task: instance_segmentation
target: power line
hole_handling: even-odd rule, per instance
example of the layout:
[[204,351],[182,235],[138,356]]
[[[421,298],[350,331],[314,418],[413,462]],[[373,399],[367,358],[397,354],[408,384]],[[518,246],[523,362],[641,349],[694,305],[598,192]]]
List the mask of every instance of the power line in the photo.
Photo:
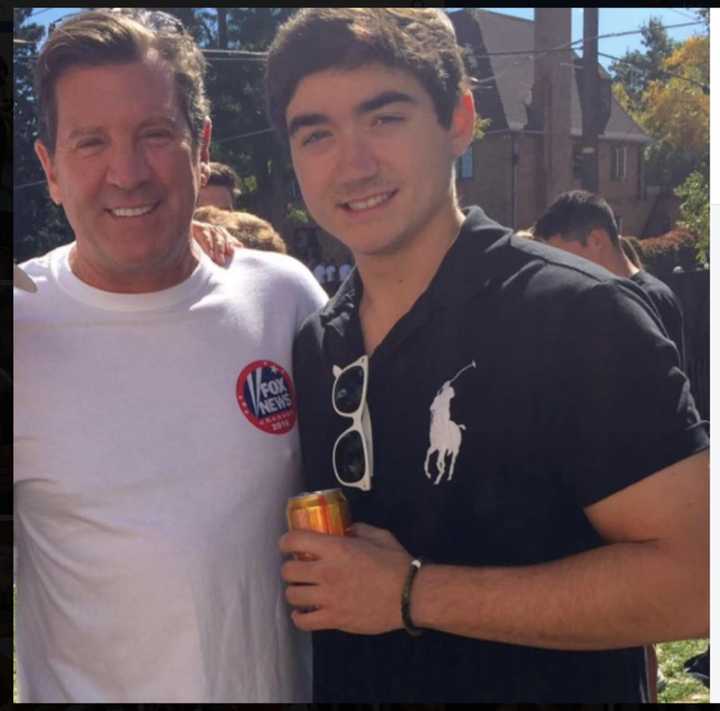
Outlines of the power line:
[[[689,82],[690,83],[696,85],[702,89],[704,93],[709,94],[710,86],[707,84],[688,77],[665,70],[657,69],[659,73]],[[639,69],[638,65],[634,62],[603,53],[598,53],[598,55]]]
[[36,187],[42,185],[46,185],[46,180],[41,180],[43,181],[39,181],[31,183],[24,184],[17,186],[14,187],[14,191],[32,187]]
[[213,139],[212,144],[218,144],[250,137],[270,132],[273,132],[274,129],[270,128],[267,128],[235,136],[228,137],[217,140]]
[[671,11],[679,15],[688,19],[698,19],[686,13],[681,11],[676,8],[667,8]]

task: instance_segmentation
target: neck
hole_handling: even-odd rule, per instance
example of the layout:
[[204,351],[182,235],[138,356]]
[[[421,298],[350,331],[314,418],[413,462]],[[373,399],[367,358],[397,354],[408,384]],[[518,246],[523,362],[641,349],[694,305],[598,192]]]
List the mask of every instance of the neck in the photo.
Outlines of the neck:
[[161,265],[143,265],[121,271],[107,268],[93,260],[85,258],[82,250],[76,241],[72,246],[68,258],[70,269],[77,278],[94,288],[114,293],[150,293],[170,288],[179,284],[190,276],[200,260],[193,240],[173,258],[169,258]]
[[366,352],[370,354],[400,318],[407,313],[430,284],[445,256],[457,237],[465,217],[455,203],[440,220],[434,222],[395,252],[381,255],[355,255],[357,267],[363,283],[363,294],[359,309],[359,314],[365,340]]
[[611,271],[618,276],[625,278],[629,278],[640,271],[630,260],[624,253],[620,252],[619,254],[616,253],[611,266],[610,271]]

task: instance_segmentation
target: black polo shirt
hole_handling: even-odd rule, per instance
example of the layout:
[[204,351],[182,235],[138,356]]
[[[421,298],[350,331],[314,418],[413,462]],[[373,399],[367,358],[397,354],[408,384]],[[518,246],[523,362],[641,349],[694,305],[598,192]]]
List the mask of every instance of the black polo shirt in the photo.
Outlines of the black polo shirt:
[[[707,437],[677,361],[677,353],[639,287],[575,256],[513,235],[474,207],[426,292],[385,337],[369,360],[368,400],[372,419],[375,462],[372,491],[345,488],[354,519],[389,529],[412,554],[445,564],[520,566],[554,560],[603,544],[584,515],[583,508],[707,446]],[[372,637],[331,631],[313,634],[316,702],[613,702],[646,700],[643,649],[583,652],[550,650],[488,642],[432,631],[413,639],[402,630]],[[331,406],[332,366],[346,366],[364,352],[357,311],[363,286],[355,270],[329,305],[306,321],[296,339],[294,368],[306,483],[311,490],[338,486],[331,464],[333,443],[351,421],[336,414]]]
[[667,284],[648,272],[641,270],[630,277],[632,281],[638,284],[643,290],[652,304],[658,312],[668,335],[678,348],[681,367],[685,369],[686,358],[682,308],[675,294]]

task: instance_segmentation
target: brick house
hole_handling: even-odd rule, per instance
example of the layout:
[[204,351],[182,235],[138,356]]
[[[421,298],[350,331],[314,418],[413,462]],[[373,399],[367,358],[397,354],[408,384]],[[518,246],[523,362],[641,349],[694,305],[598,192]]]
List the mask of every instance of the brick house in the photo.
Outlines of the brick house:
[[[448,14],[455,27],[459,43],[467,50],[470,73],[478,81],[473,90],[479,117],[492,119],[483,139],[475,142],[457,164],[457,183],[461,204],[480,204],[493,219],[517,229],[529,227],[554,197],[541,189],[546,174],[538,157],[544,149],[547,161],[561,161],[563,165],[555,167],[555,176],[562,176],[553,183],[552,193],[582,187],[579,166],[582,118],[578,87],[579,61],[571,50],[543,55],[523,55],[523,51],[534,48],[537,37],[534,22],[484,10],[465,8]],[[652,140],[611,95],[608,122],[598,142],[599,191],[610,203],[625,234],[642,235],[653,204],[648,197],[643,174],[642,148]],[[548,141],[547,132],[534,128],[532,94],[540,61],[555,63],[552,88],[556,97],[555,147],[548,151],[540,143]],[[551,23],[545,29],[549,46],[557,47],[569,43],[569,8],[566,28]],[[563,108],[563,94],[557,85],[565,80],[570,84],[565,89]],[[492,55],[498,52],[515,52],[519,54]]]

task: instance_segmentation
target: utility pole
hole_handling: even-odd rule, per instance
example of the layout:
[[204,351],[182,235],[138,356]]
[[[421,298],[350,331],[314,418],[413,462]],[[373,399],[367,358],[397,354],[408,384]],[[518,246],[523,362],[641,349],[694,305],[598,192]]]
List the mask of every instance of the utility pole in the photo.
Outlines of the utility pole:
[[218,27],[218,49],[227,49],[228,42],[227,31],[227,12],[226,8],[216,8]]
[[601,108],[600,103],[600,86],[598,70],[598,36],[599,32],[598,7],[590,8],[585,7],[583,11],[582,106],[582,182],[585,189],[592,192],[597,192],[599,183],[598,154],[598,139]]
[[571,7],[543,8],[536,7],[534,14],[534,48],[537,54],[534,64],[531,113],[533,117],[532,129],[537,132],[536,157],[535,214],[541,214],[558,194],[572,188],[571,97],[571,83],[573,79],[571,40]]

